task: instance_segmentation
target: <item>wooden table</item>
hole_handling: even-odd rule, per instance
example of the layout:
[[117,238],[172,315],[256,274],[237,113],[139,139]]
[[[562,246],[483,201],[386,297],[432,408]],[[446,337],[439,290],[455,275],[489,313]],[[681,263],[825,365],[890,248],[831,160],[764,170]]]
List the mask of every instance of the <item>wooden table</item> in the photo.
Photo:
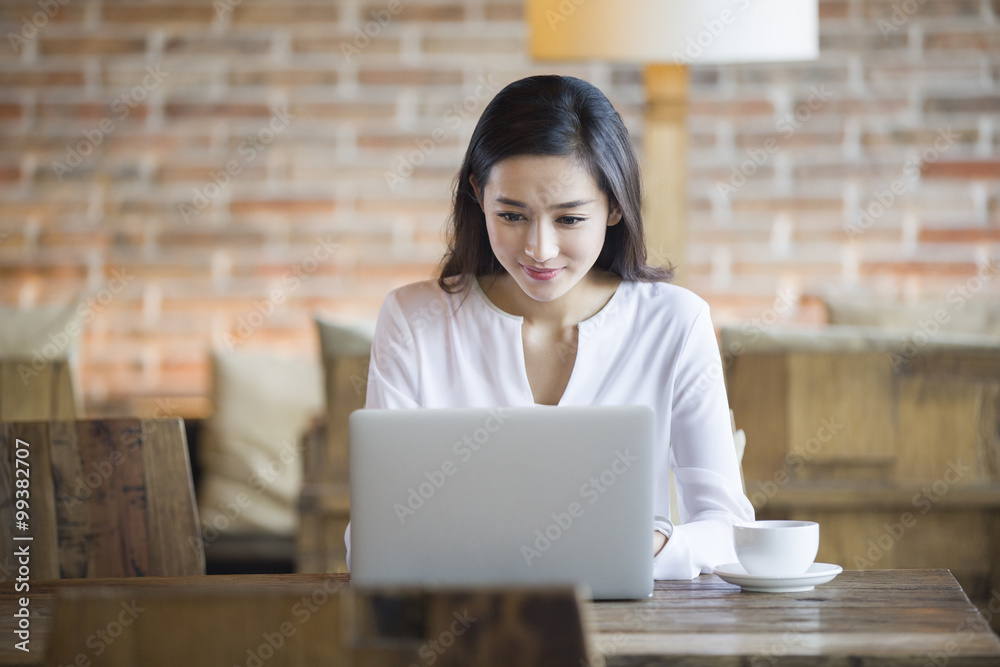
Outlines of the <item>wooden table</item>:
[[[653,598],[639,602],[590,602],[584,611],[593,644],[606,658],[608,665],[658,665],[676,664],[736,666],[821,664],[825,666],[994,667],[1000,664],[1000,642],[983,620],[992,613],[1000,613],[1000,591],[995,598],[993,609],[980,616],[947,570],[845,571],[833,581],[806,593],[778,594],[746,593],[710,574],[691,581],[657,582]],[[41,647],[48,645],[56,590],[112,586],[137,592],[176,588],[260,593],[304,585],[346,586],[346,575],[294,574],[290,575],[241,575],[103,580],[72,580],[31,582],[32,654],[13,649],[13,615],[18,597],[9,581],[0,587],[0,665],[41,663]]]

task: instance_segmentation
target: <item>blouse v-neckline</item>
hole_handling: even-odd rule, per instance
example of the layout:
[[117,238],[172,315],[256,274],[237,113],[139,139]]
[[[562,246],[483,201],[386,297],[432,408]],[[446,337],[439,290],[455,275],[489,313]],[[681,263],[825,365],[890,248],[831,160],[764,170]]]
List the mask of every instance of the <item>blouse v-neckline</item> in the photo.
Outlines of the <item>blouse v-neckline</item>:
[[[589,358],[583,351],[584,343],[600,326],[611,311],[616,307],[626,281],[621,280],[615,291],[604,306],[595,314],[577,324],[577,349],[570,376],[560,398],[555,405],[564,405],[568,394],[577,382],[576,378],[581,375],[579,360]],[[490,310],[517,325],[517,342],[515,346],[519,359],[521,391],[530,405],[551,405],[536,402],[528,379],[523,336],[523,317],[506,312],[494,304],[482,288],[477,276],[473,276],[473,286],[481,300]]]

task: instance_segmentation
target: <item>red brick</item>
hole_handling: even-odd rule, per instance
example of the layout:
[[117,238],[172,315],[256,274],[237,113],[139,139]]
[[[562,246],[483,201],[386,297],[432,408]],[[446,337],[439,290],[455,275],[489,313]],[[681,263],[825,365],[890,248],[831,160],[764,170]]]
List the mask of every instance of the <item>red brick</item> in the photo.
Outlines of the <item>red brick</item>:
[[[37,105],[36,112],[39,118],[61,118],[83,120],[89,125],[88,129],[96,129],[101,120],[108,120],[116,128],[124,121],[131,119],[144,119],[148,113],[148,107],[142,104],[129,108],[121,104],[113,107],[103,102],[84,102],[76,103],[44,102]],[[129,113],[123,116],[126,109]]]
[[820,53],[831,53],[840,51],[849,52],[878,52],[893,49],[905,49],[908,45],[907,31],[902,29],[888,33],[884,37],[873,25],[870,30],[861,32],[855,29],[835,33],[820,31],[819,40]]
[[972,179],[995,179],[1000,180],[1000,160],[973,160],[968,161],[941,161],[924,163],[921,170],[923,178],[943,178],[967,180]]
[[22,110],[21,105],[12,103],[0,103],[0,120],[8,120],[20,118],[22,115]]
[[826,20],[833,19],[844,19],[849,17],[849,2],[846,0],[820,0],[818,7],[819,11],[819,16],[821,24]]
[[921,228],[918,239],[922,243],[963,243],[972,244],[1000,242],[1000,227],[992,227],[986,228],[982,227],[962,228]]
[[995,53],[1000,46],[1000,31],[995,28],[980,30],[969,30],[945,32],[926,32],[923,39],[923,46],[926,51],[936,51],[941,50],[954,51],[971,50]]
[[112,5],[105,4],[102,9],[102,21],[106,24],[114,24],[118,23],[133,24],[137,23],[158,25],[167,24],[194,24],[200,28],[209,24],[216,15],[210,3],[188,5],[184,4],[161,2],[156,2],[148,4],[116,3]]
[[435,141],[430,133],[413,135],[397,135],[380,133],[362,134],[357,138],[357,144],[359,148],[387,149],[398,150],[419,150],[422,142],[431,141],[434,146],[438,147],[449,146],[456,147],[461,145],[457,138],[442,127],[446,135],[442,141]]
[[43,30],[50,23],[62,23],[81,20],[84,14],[84,8],[69,2],[65,4],[60,4],[48,11],[43,10],[37,2],[20,1],[0,4],[0,24],[10,24],[5,26],[3,32],[5,36],[8,30],[20,35],[24,29],[24,19]]
[[688,106],[688,114],[692,116],[734,116],[738,117],[752,115],[774,115],[774,107],[770,101],[762,99],[704,99],[690,99]]
[[843,210],[843,200],[839,198],[801,197],[771,197],[760,199],[745,199],[739,197],[739,190],[732,199],[732,207],[735,212],[743,212],[750,213],[757,212],[784,211],[792,213],[797,212],[834,212]]
[[144,53],[146,49],[146,42],[144,38],[135,37],[125,38],[100,36],[86,37],[52,37],[44,34],[39,37],[39,52],[44,55],[70,55],[74,56],[91,55],[123,55]]
[[302,23],[312,24],[333,23],[339,21],[340,9],[336,5],[327,3],[313,4],[293,3],[280,6],[266,5],[253,5],[245,3],[235,7],[230,19],[233,24],[249,24],[284,25]]
[[[919,129],[901,129],[884,132],[866,132],[862,133],[860,140],[862,146],[869,148],[906,146],[911,146],[919,148],[931,147],[940,135],[938,130],[934,128],[921,128]],[[953,128],[952,132],[958,136],[957,143],[973,143],[979,133],[974,129],[959,129]]]
[[[164,184],[177,183],[185,183],[202,184],[210,181],[214,173],[224,170],[226,161],[217,159],[218,165],[183,166],[175,165],[165,166],[156,171],[155,182]],[[264,180],[266,176],[266,166],[254,164],[250,165],[244,164],[240,158],[235,158],[240,165],[240,170],[233,180],[242,181]]]
[[230,72],[230,84],[234,86],[268,86],[273,87],[296,86],[331,86],[337,84],[339,77],[337,71],[332,69],[319,69],[315,70],[295,69],[267,70],[253,69],[251,70],[239,70]]
[[236,118],[266,118],[272,115],[272,109],[263,103],[250,102],[244,103],[234,102],[208,103],[168,102],[165,106],[165,112],[168,117],[184,118],[201,117]]
[[23,70],[19,71],[0,71],[0,88],[23,87],[66,86],[82,86],[85,80],[81,71],[53,71],[31,70]]
[[164,47],[164,52],[171,55],[190,54],[204,54],[223,55],[227,54],[240,55],[247,55],[268,53],[271,48],[271,42],[269,38],[244,36],[238,37],[207,36],[201,37],[172,37],[166,40]]
[[[981,4],[979,0],[925,0],[919,3],[915,2],[907,3],[906,7],[901,0],[870,0],[864,4],[864,18],[869,21],[882,19],[890,21],[894,18],[898,24],[913,19],[925,19],[935,17],[961,17],[974,19],[979,17]],[[915,11],[907,11],[915,6]]]
[[485,18],[489,21],[500,21],[519,22],[524,20],[524,11],[522,3],[501,3],[487,2],[484,9]]
[[395,105],[387,104],[356,102],[346,102],[316,102],[292,104],[289,112],[296,118],[326,118],[362,120],[367,119],[384,119],[393,117],[396,113]]
[[832,96],[820,107],[813,111],[817,115],[848,116],[885,115],[895,115],[906,111],[910,106],[910,102],[907,98],[894,96],[891,92],[882,97],[866,98],[860,98],[836,96]]
[[234,214],[283,214],[290,215],[320,213],[333,213],[336,208],[336,202],[332,200],[266,199],[268,200],[233,200],[230,204],[230,211]]
[[1000,96],[994,95],[985,95],[970,97],[932,97],[925,100],[923,107],[924,113],[991,113],[996,114],[1000,109]]
[[358,56],[355,50],[359,51],[360,55],[389,54],[399,53],[399,39],[381,33],[372,38],[361,38],[355,33],[348,33],[335,37],[294,37],[291,44],[292,52],[297,53],[326,53],[335,54],[341,58]]
[[[462,21],[465,16],[465,9],[462,4],[454,3],[426,4],[403,3],[400,11],[394,15],[390,14],[392,21],[424,22],[447,21]],[[387,4],[385,1],[376,3],[365,3],[361,8],[357,19],[361,24],[371,20],[382,11],[388,13]]]
[[363,84],[378,85],[411,86],[446,85],[459,85],[464,81],[462,72],[454,70],[446,70],[390,69],[386,70],[362,69],[358,75],[359,82]]
[[522,55],[524,51],[523,45],[516,41],[506,38],[494,38],[481,36],[475,37],[455,36],[457,37],[429,37],[424,39],[422,50],[429,54],[461,54],[466,57],[470,55],[481,54],[487,54]]

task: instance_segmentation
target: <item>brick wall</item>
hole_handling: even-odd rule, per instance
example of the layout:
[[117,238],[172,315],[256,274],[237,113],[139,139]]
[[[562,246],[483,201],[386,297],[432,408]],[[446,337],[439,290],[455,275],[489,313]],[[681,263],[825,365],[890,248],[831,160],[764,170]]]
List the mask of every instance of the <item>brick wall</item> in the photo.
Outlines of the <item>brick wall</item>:
[[[18,0],[0,7],[0,302],[28,306],[94,295],[81,358],[87,405],[101,411],[130,396],[203,396],[207,387],[206,351],[212,346],[315,352],[310,316],[319,308],[349,318],[372,318],[387,289],[430,276],[443,248],[441,234],[452,184],[465,144],[484,105],[501,86],[525,75],[555,71],[588,78],[608,93],[640,143],[643,94],[638,66],[538,65],[526,58],[521,0],[239,1]],[[821,59],[789,66],[691,67],[689,285],[712,302],[717,324],[760,315],[784,288],[795,297],[788,319],[817,320],[822,290],[862,288],[910,298],[940,293],[971,279],[1000,242],[1000,2],[996,0],[832,0],[821,3]],[[982,289],[1000,293],[1000,279]]]

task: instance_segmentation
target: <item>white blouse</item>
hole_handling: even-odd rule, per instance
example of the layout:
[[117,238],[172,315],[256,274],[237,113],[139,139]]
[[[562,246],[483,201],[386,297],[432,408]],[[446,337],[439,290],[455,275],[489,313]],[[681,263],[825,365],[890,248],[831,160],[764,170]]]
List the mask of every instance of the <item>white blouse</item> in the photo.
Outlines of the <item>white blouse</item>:
[[[691,579],[719,565],[736,561],[732,535],[732,522],[753,520],[755,511],[743,492],[734,446],[720,355],[706,302],[692,292],[671,284],[622,281],[604,309],[579,324],[575,365],[559,405],[650,405],[656,413],[654,528],[670,538],[654,561],[654,579]],[[455,294],[443,292],[433,279],[397,288],[388,294],[378,316],[369,369],[366,408],[529,406],[535,404],[526,373],[521,331],[522,318],[501,310],[490,301],[475,279],[470,288]],[[672,469],[678,489],[680,526],[670,523],[669,473]],[[345,535],[350,563],[350,525]]]

